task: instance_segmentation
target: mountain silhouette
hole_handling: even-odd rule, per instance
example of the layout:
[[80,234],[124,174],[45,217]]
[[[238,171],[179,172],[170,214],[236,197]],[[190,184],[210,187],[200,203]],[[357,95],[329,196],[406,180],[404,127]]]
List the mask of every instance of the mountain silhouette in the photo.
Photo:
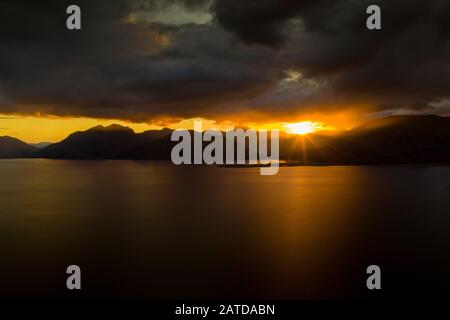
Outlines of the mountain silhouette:
[[42,149],[39,153],[40,156],[47,158],[80,159],[120,158],[122,154],[126,153],[133,143],[135,138],[135,134],[133,130],[127,127],[123,127],[118,125],[112,125],[107,127],[101,126],[94,127],[85,131],[80,131],[73,133],[61,142],[50,145]]
[[295,138],[282,142],[283,158],[291,160],[309,163],[352,164],[411,163],[450,163],[450,118],[435,116],[392,116],[370,121],[358,127],[335,136],[322,136],[318,134]]
[[114,124],[106,127],[102,126],[97,126],[85,131],[75,132],[59,143],[55,143],[44,148],[38,153],[40,157],[58,159],[163,159],[170,155],[170,146],[163,141],[170,141],[171,130],[166,128],[162,130],[152,130],[137,134],[130,128]]
[[375,120],[367,123],[345,134],[341,138],[341,143],[340,147],[348,153],[352,150],[351,156],[359,162],[368,163],[377,162],[402,163],[407,162],[416,163],[437,162],[446,162],[450,163],[450,118],[434,116],[393,116],[383,119]]
[[18,139],[7,136],[2,136],[4,137],[0,137],[0,158],[18,158],[29,157],[36,153],[37,150],[38,149]]
[[[280,136],[280,159],[297,164],[343,164],[347,165],[404,163],[450,163],[450,118],[435,116],[391,116],[367,122],[362,125],[335,135],[311,134],[303,136],[284,134]],[[31,146],[17,139],[6,137],[0,138],[0,158],[40,157],[54,159],[170,159],[171,150],[176,143],[171,141],[172,129],[152,130],[136,134],[132,129],[118,125],[105,126],[97,126],[85,131],[75,132],[60,142],[52,144],[40,149]]]
[[48,142],[40,142],[38,143],[30,143],[30,145],[37,148],[38,149],[42,149],[54,143]]

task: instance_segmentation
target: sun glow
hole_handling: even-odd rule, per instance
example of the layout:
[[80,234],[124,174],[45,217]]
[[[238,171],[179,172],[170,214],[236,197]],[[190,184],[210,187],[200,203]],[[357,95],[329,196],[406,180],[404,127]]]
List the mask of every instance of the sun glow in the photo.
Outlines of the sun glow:
[[6,135],[17,138],[28,143],[49,142],[57,142],[65,138],[70,134],[76,131],[82,131],[98,125],[108,126],[112,124],[117,124],[130,127],[136,132],[141,132],[153,129],[160,129],[161,127],[143,123],[134,123],[118,120],[108,120],[100,119],[63,117],[7,115],[0,114],[0,136]]
[[[33,115],[9,115],[0,113],[0,136],[8,135],[19,139],[29,143],[48,142],[57,142],[62,140],[75,131],[83,131],[98,125],[108,126],[112,124],[117,124],[129,127],[138,133],[148,130],[159,130],[165,127],[173,129],[194,129],[194,120],[203,120],[203,130],[214,129],[224,131],[235,128],[245,128],[259,130],[272,130],[276,129],[288,134],[306,135],[310,133],[321,131],[335,131],[341,128],[340,124],[342,121],[338,124],[331,120],[341,119],[334,116],[323,119],[318,117],[311,117],[308,119],[319,119],[322,121],[306,120],[295,122],[248,122],[247,118],[244,119],[214,120],[203,118],[176,119],[164,118],[154,120],[147,123],[133,123],[125,120],[111,119],[99,119],[76,117],[65,117]],[[296,119],[306,119],[304,117]],[[330,126],[328,123],[334,123]]]
[[304,122],[291,123],[285,124],[284,127],[287,133],[304,135],[307,134],[322,130],[324,129],[322,123],[307,121],[302,121]]

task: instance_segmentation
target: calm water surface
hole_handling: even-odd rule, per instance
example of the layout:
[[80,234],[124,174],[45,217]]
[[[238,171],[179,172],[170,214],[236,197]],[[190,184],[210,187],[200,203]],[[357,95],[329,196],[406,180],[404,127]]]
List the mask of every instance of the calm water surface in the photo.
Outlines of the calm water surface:
[[[277,176],[260,176],[258,168],[175,167],[169,163],[117,161],[0,160],[0,297],[62,297],[74,295],[65,289],[65,268],[72,263],[82,267],[83,290],[78,295],[82,297],[145,298],[155,299],[174,298],[241,298],[266,299],[398,297],[450,297],[450,167],[413,166],[343,167],[299,167],[281,168]],[[366,266],[377,263],[382,269],[382,292],[369,293],[365,287]]]

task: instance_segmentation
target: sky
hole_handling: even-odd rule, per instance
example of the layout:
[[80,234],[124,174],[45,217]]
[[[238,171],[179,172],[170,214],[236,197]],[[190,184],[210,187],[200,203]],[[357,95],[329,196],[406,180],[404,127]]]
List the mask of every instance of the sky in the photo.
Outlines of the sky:
[[[72,131],[85,129],[92,125],[118,122],[139,131],[167,126],[176,127],[193,118],[202,118],[220,127],[226,124],[261,126],[280,123],[304,121],[319,121],[337,128],[348,128],[370,117],[394,114],[450,114],[450,0],[421,1],[309,0],[112,0],[41,1],[1,0],[0,8],[0,135],[12,135],[30,142],[59,140]],[[72,4],[80,5],[82,12],[82,31],[69,31],[66,27],[66,7]],[[366,29],[366,6],[376,3],[382,9],[382,29],[373,31]]]

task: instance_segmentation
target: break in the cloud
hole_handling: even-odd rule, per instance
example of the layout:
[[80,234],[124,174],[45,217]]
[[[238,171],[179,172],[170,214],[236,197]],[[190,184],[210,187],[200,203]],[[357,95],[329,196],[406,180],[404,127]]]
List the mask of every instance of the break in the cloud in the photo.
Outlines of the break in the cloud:
[[160,118],[186,118],[199,116],[215,119],[255,113],[275,119],[303,113],[334,112],[346,109],[376,112],[394,112],[401,110],[449,114],[450,85],[450,0],[424,1],[376,1],[382,9],[382,31],[370,31],[365,28],[365,9],[372,1],[290,0],[157,0],[75,1],[82,9],[82,30],[74,32],[65,29],[65,9],[72,1],[57,1],[33,2],[21,0],[0,2],[0,113],[42,114],[126,119],[136,121],[147,121]]

